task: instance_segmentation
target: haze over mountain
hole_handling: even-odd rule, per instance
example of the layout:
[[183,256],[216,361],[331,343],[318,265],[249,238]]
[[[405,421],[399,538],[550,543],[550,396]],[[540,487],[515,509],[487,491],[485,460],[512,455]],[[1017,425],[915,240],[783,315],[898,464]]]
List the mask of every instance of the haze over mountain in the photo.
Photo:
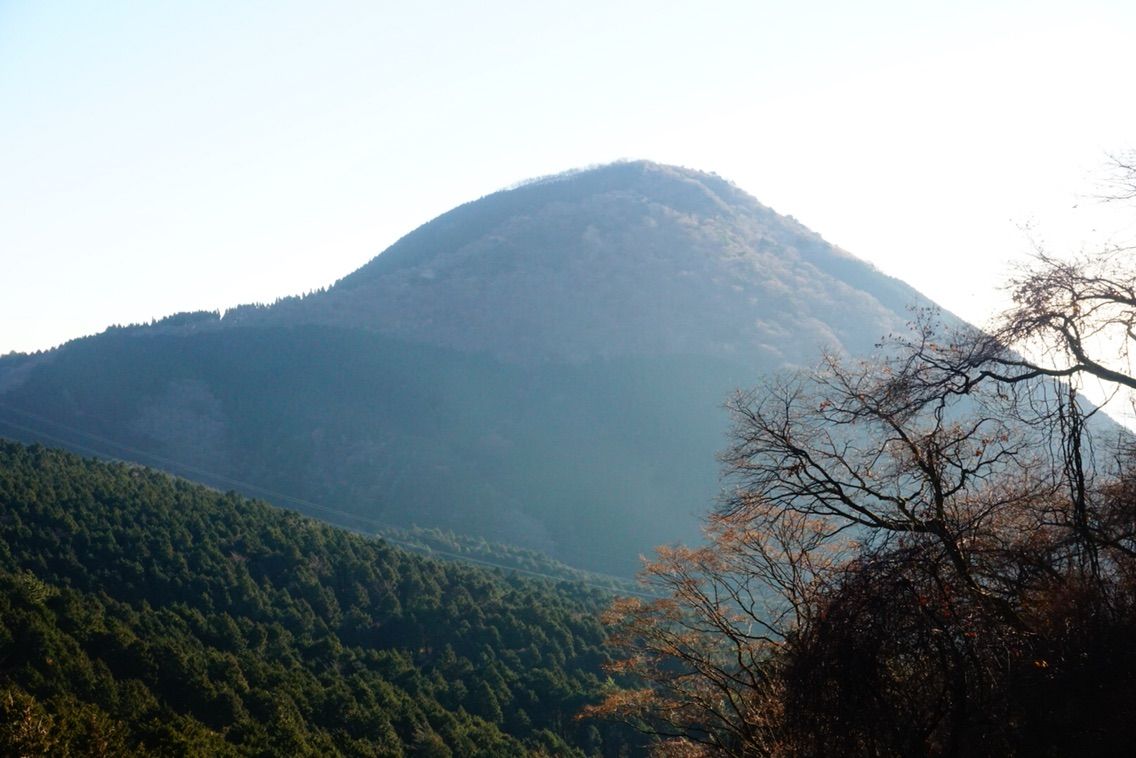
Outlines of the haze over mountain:
[[864,354],[885,334],[905,328],[908,306],[928,304],[916,291],[828,243],[791,218],[780,216],[716,175],[636,161],[536,180],[461,206],[424,225],[325,291],[264,306],[241,306],[224,313],[180,314],[150,325],[111,329],[42,354],[0,358],[0,433],[151,463],[220,487],[242,490],[362,529],[381,524],[434,526],[540,549],[577,566],[627,574],[655,544],[695,538],[698,513],[710,505],[717,490],[715,452],[724,445],[727,420],[719,405],[733,388],[752,385],[766,371],[816,362],[822,349]]

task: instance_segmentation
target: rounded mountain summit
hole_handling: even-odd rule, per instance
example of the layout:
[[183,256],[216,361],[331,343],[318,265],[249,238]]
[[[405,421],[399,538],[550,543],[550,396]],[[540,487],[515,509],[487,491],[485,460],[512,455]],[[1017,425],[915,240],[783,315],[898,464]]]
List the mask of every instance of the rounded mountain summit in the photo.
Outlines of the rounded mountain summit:
[[790,363],[813,364],[822,346],[856,352],[868,350],[883,334],[906,323],[905,308],[922,299],[911,288],[833,246],[791,218],[780,216],[717,175],[641,161],[615,164],[534,180],[462,205],[415,230],[325,293],[281,303],[261,316],[276,323],[312,322],[372,329],[410,341],[490,354],[508,361],[581,361],[600,357],[698,354],[734,359],[757,368]]
[[240,306],[225,313],[180,314],[150,325],[111,329],[40,355],[0,357],[0,434],[146,463],[216,486],[234,488],[356,528],[418,525],[542,550],[575,566],[629,575],[655,544],[698,540],[698,516],[712,506],[718,489],[715,453],[725,445],[728,420],[720,406],[732,389],[754,385],[766,371],[816,363],[822,349],[864,354],[885,334],[905,329],[908,306],[928,304],[916,291],[833,246],[791,218],[782,217],[718,176],[645,162],[627,162],[540,179],[464,204],[422,226],[325,291],[264,306]]

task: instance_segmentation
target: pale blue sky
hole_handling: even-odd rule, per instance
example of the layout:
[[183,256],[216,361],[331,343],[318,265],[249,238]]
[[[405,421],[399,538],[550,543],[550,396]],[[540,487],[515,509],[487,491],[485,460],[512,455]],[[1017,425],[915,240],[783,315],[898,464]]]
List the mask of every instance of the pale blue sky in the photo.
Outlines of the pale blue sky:
[[714,172],[972,320],[982,320],[996,304],[996,286],[1009,260],[1028,251],[1030,234],[1060,249],[1110,235],[1136,237],[1135,215],[1103,212],[1090,199],[1107,153],[1136,148],[1136,101],[1132,92],[1136,2],[1111,2],[563,2],[16,2],[0,0],[0,352],[41,349],[118,323],[139,322],[181,310],[214,309],[308,291],[348,274],[411,229],[453,206],[526,178],[621,158],[645,158]]

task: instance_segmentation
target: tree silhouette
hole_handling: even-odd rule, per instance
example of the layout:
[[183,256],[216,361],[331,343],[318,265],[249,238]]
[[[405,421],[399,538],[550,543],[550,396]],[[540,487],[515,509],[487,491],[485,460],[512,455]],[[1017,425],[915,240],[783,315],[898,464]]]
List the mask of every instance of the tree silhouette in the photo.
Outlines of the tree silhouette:
[[640,677],[642,688],[615,690],[589,714],[625,718],[658,737],[659,755],[898,755],[1111,754],[1124,746],[1124,726],[1136,713],[1126,693],[1136,682],[1136,656],[1125,641],[1136,629],[1136,474],[1131,444],[1077,397],[1084,376],[1136,388],[1128,351],[1136,341],[1136,266],[1120,254],[1068,262],[1044,255],[1011,282],[1013,305],[990,331],[945,326],[933,312],[918,313],[910,333],[888,339],[870,361],[848,362],[828,355],[816,371],[776,379],[729,402],[736,425],[723,461],[730,489],[720,508],[707,519],[705,547],[662,549],[642,575],[662,600],[621,600],[607,614],[622,654],[611,670]]

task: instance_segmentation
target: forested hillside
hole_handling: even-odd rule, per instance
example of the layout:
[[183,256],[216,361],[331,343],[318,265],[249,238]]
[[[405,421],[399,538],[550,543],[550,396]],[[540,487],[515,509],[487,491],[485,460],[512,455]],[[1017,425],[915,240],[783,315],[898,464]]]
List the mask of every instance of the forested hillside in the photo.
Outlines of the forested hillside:
[[144,325],[116,328],[42,354],[0,356],[0,434],[154,466],[202,482],[272,501],[351,528],[434,528],[541,551],[571,566],[629,577],[655,545],[699,538],[698,515],[718,494],[716,454],[725,443],[729,420],[721,405],[736,388],[752,385],[763,373],[812,364],[823,351],[863,355],[885,334],[905,330],[909,305],[926,302],[921,296],[712,174],[636,161],[551,177],[469,202],[412,231],[379,256],[327,289],[265,305],[175,315]]
[[236,489],[350,528],[437,527],[539,550],[573,565],[630,576],[638,565],[638,555],[683,533],[694,534],[694,515],[714,494],[717,468],[712,454],[724,441],[720,405],[729,387],[746,380],[746,373],[719,361],[672,358],[607,360],[580,366],[520,366],[443,348],[417,345],[359,330],[311,325],[298,327],[234,328],[181,335],[146,329],[120,329],[72,345],[36,367],[34,377],[0,396],[0,434],[143,463],[223,489]]
[[5,754],[306,755],[638,755],[638,736],[618,725],[577,721],[576,714],[603,691],[604,633],[595,616],[607,596],[576,583],[550,583],[418,556],[230,493],[223,494],[143,468],[84,460],[64,452],[4,442],[0,444],[0,752]]

